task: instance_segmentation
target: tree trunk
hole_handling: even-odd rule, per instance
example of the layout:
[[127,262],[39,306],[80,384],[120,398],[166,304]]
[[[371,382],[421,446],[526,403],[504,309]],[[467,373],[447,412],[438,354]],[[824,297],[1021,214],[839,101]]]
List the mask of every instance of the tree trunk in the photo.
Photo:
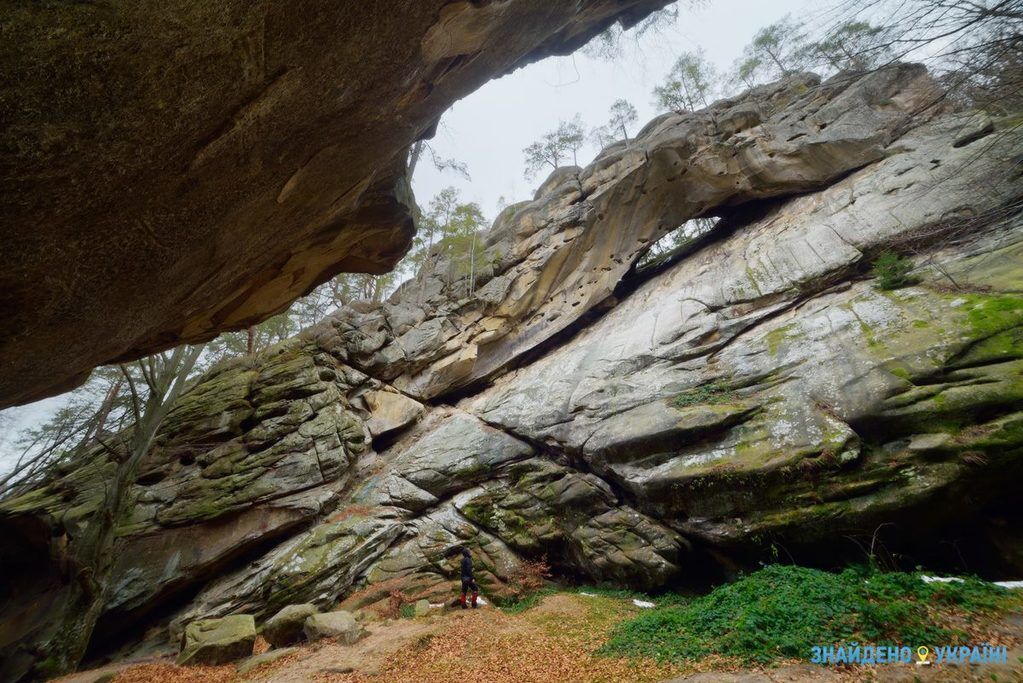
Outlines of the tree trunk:
[[420,140],[415,142],[410,151],[407,172],[407,177],[410,182],[422,153],[425,142],[424,140]]
[[786,76],[791,73],[783,64],[780,60],[774,53],[774,52],[767,48],[765,48],[765,51],[781,72],[782,76]]
[[46,658],[37,663],[32,674],[39,679],[51,678],[74,670],[83,658],[107,598],[106,594],[113,564],[118,521],[126,515],[130,501],[129,490],[137,476],[138,464],[149,449],[162,422],[184,388],[188,376],[202,351],[202,346],[189,349],[178,347],[169,358],[162,356],[163,364],[159,369],[151,360],[146,376],[150,392],[141,408],[134,383],[125,369],[125,378],[132,391],[136,420],[126,452],[118,453],[109,448],[109,457],[118,463],[113,480],[93,515],[90,524],[82,525],[82,535],[69,541],[72,547],[66,558],[70,566],[70,578],[62,600],[63,616],[53,620],[55,635],[45,645]]
[[247,328],[246,353],[250,355],[254,352],[255,342],[255,327],[251,326]]
[[111,386],[106,395],[97,416],[95,425],[85,437],[82,444],[88,444],[92,437],[98,437],[101,435],[114,402],[119,394],[123,383],[123,377],[119,377],[115,383]]
[[477,232],[474,230],[470,247],[469,256],[470,262],[468,288],[468,296],[470,297],[474,294],[475,276],[475,253]]

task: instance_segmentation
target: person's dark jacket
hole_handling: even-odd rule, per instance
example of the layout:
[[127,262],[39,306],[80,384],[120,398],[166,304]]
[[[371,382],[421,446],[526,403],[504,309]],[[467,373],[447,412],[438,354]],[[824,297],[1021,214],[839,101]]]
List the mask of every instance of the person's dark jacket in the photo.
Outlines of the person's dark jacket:
[[467,556],[463,556],[461,562],[461,579],[464,581],[469,581],[473,580],[473,569],[471,557]]

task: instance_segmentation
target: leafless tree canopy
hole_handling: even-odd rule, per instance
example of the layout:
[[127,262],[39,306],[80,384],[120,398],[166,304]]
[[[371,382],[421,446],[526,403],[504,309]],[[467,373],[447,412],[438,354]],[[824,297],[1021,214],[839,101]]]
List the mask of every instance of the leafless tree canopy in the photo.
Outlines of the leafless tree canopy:
[[941,79],[947,90],[947,96],[957,104],[990,109],[997,113],[1017,112],[1023,101],[1023,0],[847,0],[823,15],[815,32],[823,37],[817,42],[825,50],[817,50],[817,64],[827,54],[847,57],[849,61],[874,66],[897,61],[917,61],[926,63]]

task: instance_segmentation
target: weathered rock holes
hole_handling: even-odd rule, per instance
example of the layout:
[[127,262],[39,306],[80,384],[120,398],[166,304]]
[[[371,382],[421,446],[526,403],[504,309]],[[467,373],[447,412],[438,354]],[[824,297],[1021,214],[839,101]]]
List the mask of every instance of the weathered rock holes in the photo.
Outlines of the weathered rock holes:
[[136,480],[136,484],[140,486],[146,487],[154,485],[162,481],[166,478],[167,474],[163,469],[157,469],[142,473]]
[[977,141],[986,137],[994,132],[994,127],[989,121],[987,125],[960,138],[955,141],[952,146],[954,148],[961,148],[969,145]]

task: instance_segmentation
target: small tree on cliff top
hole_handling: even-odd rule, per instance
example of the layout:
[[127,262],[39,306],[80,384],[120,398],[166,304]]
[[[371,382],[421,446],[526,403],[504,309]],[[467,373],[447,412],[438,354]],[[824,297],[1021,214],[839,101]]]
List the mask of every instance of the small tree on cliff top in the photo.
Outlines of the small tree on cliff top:
[[759,30],[744,51],[744,58],[756,60],[768,73],[768,80],[774,80],[796,72],[805,67],[805,54],[801,49],[805,40],[805,34],[801,24],[786,16],[781,20]]
[[526,170],[525,174],[526,178],[533,178],[543,169],[549,166],[552,171],[561,167],[571,159],[573,165],[578,163],[577,153],[585,141],[585,132],[580,116],[576,115],[572,121],[561,121],[557,128],[544,134],[541,139],[524,148]]
[[713,65],[706,59],[702,50],[691,52],[684,52],[677,59],[663,84],[654,89],[655,104],[662,109],[678,112],[693,111],[708,106],[717,89],[716,85],[717,75]]
[[609,110],[609,119],[606,124],[594,129],[592,136],[597,145],[602,148],[618,140],[624,140],[627,144],[629,140],[629,127],[637,121],[638,115],[636,108],[625,99],[617,99],[612,104]]
[[611,106],[609,113],[610,117],[608,123],[609,128],[615,135],[620,135],[622,139],[628,141],[629,137],[628,128],[638,120],[638,114],[636,108],[625,99],[617,99]]
[[426,284],[426,279],[433,275],[438,263],[446,263],[446,270],[442,274],[448,285],[467,275],[465,295],[471,294],[474,288],[474,280],[482,259],[482,241],[478,236],[486,226],[486,220],[478,203],[462,201],[459,191],[451,186],[440,191],[430,202],[425,211],[421,211],[417,220],[417,235],[407,261],[417,270],[421,294]]
[[818,71],[827,72],[850,70],[863,70],[876,67],[891,60],[895,54],[890,48],[891,30],[865,21],[851,20],[838,24],[818,39],[809,42],[797,50],[799,61]]

